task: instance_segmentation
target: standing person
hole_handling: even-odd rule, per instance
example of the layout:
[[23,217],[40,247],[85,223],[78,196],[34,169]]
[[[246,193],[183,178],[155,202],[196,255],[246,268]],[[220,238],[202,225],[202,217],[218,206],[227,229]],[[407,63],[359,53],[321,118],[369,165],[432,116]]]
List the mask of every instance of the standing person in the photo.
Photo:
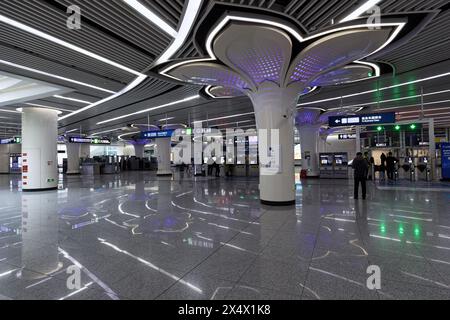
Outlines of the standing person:
[[380,169],[380,179],[381,181],[385,181],[386,162],[386,158],[387,158],[385,154],[383,152],[380,157],[381,162]]
[[392,152],[390,152],[389,151],[388,156],[386,159],[386,166],[388,178],[389,181],[393,181],[394,179],[395,165],[398,161],[399,160],[394,157],[393,156]]
[[353,160],[352,167],[354,170],[354,199],[358,199],[359,188],[359,184],[361,184],[362,190],[362,197],[364,201],[366,198],[366,180],[369,167],[368,160],[364,159],[362,153],[358,151],[356,158]]

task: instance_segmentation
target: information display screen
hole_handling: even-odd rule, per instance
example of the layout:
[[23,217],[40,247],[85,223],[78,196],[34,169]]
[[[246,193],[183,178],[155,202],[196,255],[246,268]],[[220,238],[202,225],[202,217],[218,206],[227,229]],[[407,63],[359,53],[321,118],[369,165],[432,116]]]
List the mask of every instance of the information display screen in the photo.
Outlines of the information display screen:
[[256,165],[258,162],[258,136],[248,136],[249,146],[249,164],[254,165]]

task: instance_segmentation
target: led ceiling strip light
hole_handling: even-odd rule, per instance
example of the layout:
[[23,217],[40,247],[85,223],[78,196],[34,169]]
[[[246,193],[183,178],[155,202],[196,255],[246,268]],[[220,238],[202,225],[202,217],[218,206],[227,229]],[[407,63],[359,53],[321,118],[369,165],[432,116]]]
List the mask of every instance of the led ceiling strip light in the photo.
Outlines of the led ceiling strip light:
[[120,116],[106,120],[97,123],[97,126],[98,125],[118,120],[129,117],[131,116],[149,112],[155,110],[170,106],[172,106],[181,103],[187,102],[196,99],[200,98],[200,96],[198,95],[193,95],[195,96],[191,96],[184,99],[174,101],[164,104],[146,109],[135,112],[125,115]]
[[162,55],[157,60],[153,65],[158,65],[167,62],[181,47],[184,43],[190,32],[197,16],[201,8],[202,0],[189,0],[184,16],[179,29],[177,33],[174,38],[174,40]]
[[67,78],[53,74],[52,74],[35,69],[20,65],[3,60],[0,60],[0,64],[4,64],[9,66],[31,72],[40,74],[49,77],[64,81],[70,82],[79,85],[87,87],[101,91],[109,93],[116,93],[113,91],[109,90],[96,86],[92,85],[82,82]]
[[[169,47],[154,64],[159,64],[168,61],[178,50],[182,46],[186,39],[194,23],[201,6],[201,0],[189,0],[186,12],[181,23],[180,29],[175,36],[175,39]],[[135,80],[126,87],[117,93],[111,96],[87,106],[73,113],[60,118],[58,120],[63,120],[78,113],[85,111],[96,106],[117,98],[133,89],[144,81],[148,77],[141,73]],[[156,23],[161,19],[155,15],[150,13],[151,11],[147,8],[143,11],[137,11],[148,19],[156,16],[159,20],[149,20],[153,23],[157,26],[160,27],[167,23],[160,24]],[[142,6],[137,4],[137,1],[130,1],[124,0],[124,2],[133,7],[131,4],[135,4],[135,9]]]
[[140,3],[139,1],[135,0],[123,0],[125,3],[131,7],[150,21],[156,26],[169,35],[174,38],[178,35],[177,31],[170,26],[170,25],[160,18],[154,13],[145,6]]
[[253,112],[250,112],[246,113],[238,114],[227,116],[222,117],[207,119],[208,120],[203,120],[193,121],[194,125],[196,123],[200,123],[212,121],[226,119],[237,117],[241,116],[252,115],[255,113]]
[[73,111],[74,110],[64,109],[62,108],[49,106],[37,104],[31,103],[23,103],[26,105],[38,107],[44,108],[57,110],[66,112],[70,112],[69,113]]
[[450,92],[450,89],[446,90],[445,90],[427,93],[422,95],[416,95],[398,98],[391,99],[374,102],[364,103],[362,103],[351,105],[339,107],[328,109],[329,110],[336,110],[348,108],[358,107],[362,105],[377,105],[383,103],[392,102],[410,99],[419,98],[423,96],[428,96],[441,94]]
[[72,101],[86,104],[92,104],[92,102],[82,100],[68,97],[66,97],[58,95],[54,95],[53,97],[60,99]]
[[113,95],[80,109],[58,119],[58,121],[59,121],[63,120],[72,116],[90,109],[104,103],[114,99],[122,95],[131,90],[137,86],[144,81],[147,77],[146,75],[142,75],[138,77],[126,87],[121,90]]
[[450,76],[450,72],[446,72],[441,74],[416,80],[389,86],[377,89],[359,92],[357,93],[330,98],[319,100],[314,101],[305,103],[301,103],[296,106],[307,106],[313,104],[315,104],[348,98],[377,92],[395,88],[408,85],[414,84],[426,81],[437,79],[443,77]]
[[[116,93],[116,92],[74,80],[59,76],[16,64],[6,61],[0,60],[1,63],[21,69],[37,73],[57,79],[92,88],[113,94],[113,95],[97,102],[91,104],[81,109],[59,118],[60,121],[79,113],[87,110],[114,99],[126,93],[134,88],[144,81],[147,77],[146,75],[110,60],[80,47],[76,46],[31,27],[2,15],[0,15],[0,21],[22,30],[43,38],[75,51],[113,66],[137,76],[137,78],[122,90]],[[157,26],[175,38],[173,42],[156,63],[162,63],[169,60],[175,54],[185,41],[194,23],[201,6],[202,0],[190,0],[178,32],[173,29],[155,14],[137,1],[131,0],[123,0],[129,5],[136,9],[148,19],[152,21]]]
[[342,23],[350,21],[358,18],[380,2],[383,0],[369,0],[362,5],[350,14],[340,21],[340,23]]
[[37,36],[80,53],[100,61],[133,74],[139,76],[141,73],[101,56],[82,48],[55,37],[19,22],[9,18],[0,14],[0,22],[2,22]]

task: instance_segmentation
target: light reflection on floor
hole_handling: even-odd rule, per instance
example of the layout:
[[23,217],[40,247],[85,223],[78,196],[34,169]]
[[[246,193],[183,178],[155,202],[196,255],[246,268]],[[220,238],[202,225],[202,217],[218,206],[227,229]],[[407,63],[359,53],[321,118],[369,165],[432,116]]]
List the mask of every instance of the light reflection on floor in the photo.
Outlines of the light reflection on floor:
[[[59,191],[38,193],[20,193],[19,176],[0,176],[0,299],[450,299],[450,194],[444,190],[439,192],[411,191],[393,188],[382,190],[370,183],[367,202],[352,200],[352,182],[345,180],[314,180],[302,181],[296,176],[297,205],[286,208],[260,206],[258,195],[258,181],[254,178],[219,179],[213,178],[158,178],[152,173],[125,173],[121,175],[92,178],[70,177],[63,182]],[[381,290],[370,291],[366,286],[368,265],[378,265],[381,269]],[[67,289],[67,268],[73,265],[81,268],[81,283],[78,289]]]

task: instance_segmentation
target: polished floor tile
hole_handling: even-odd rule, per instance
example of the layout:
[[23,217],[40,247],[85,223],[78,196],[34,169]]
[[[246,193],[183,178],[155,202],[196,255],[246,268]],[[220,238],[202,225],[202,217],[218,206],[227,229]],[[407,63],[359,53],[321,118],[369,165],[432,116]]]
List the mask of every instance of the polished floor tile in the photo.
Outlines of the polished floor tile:
[[[209,177],[159,178],[149,172],[93,177],[61,177],[59,191],[22,194],[18,175],[0,176],[0,300],[17,299],[162,299],[211,300],[236,299],[246,300],[395,299],[448,299],[450,295],[450,194],[442,183],[427,193],[425,184],[418,188],[405,182],[390,186],[369,184],[368,200],[354,200],[351,180],[316,180],[298,181],[296,205],[291,207],[268,207],[260,204],[257,178],[218,179]],[[367,288],[368,266],[380,267],[381,290],[371,290]]]

